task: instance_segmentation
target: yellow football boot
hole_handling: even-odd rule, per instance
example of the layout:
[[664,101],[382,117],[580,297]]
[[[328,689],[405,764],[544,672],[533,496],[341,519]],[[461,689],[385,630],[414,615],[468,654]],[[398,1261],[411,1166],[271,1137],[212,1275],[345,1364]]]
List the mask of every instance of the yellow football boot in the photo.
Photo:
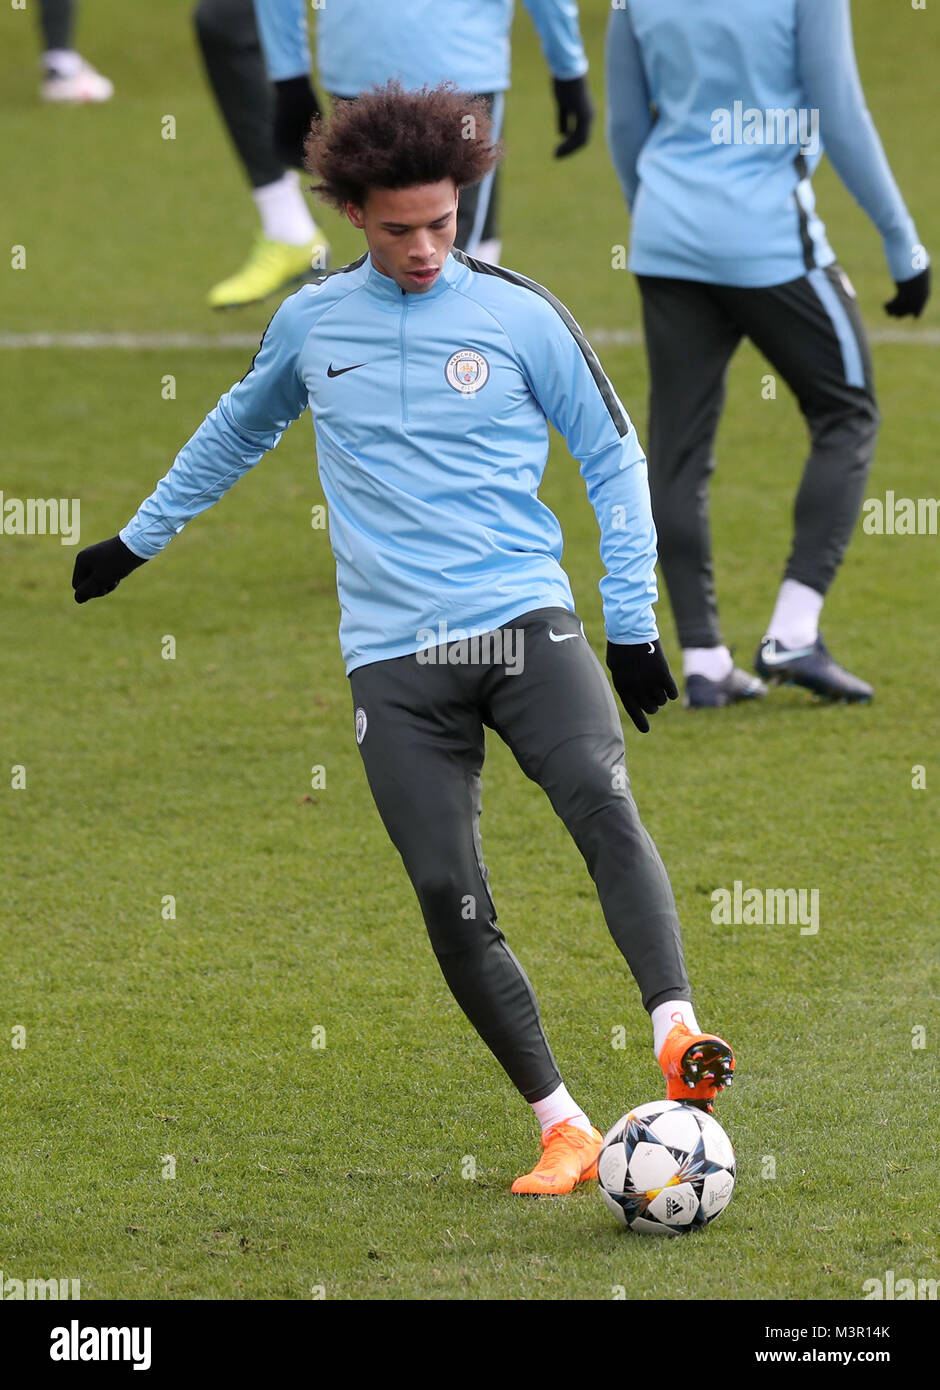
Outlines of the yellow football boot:
[[329,245],[319,232],[316,240],[310,245],[298,246],[269,239],[259,233],[247,262],[238,272],[213,287],[208,296],[209,306],[217,309],[234,308],[255,303],[323,273],[329,266]]

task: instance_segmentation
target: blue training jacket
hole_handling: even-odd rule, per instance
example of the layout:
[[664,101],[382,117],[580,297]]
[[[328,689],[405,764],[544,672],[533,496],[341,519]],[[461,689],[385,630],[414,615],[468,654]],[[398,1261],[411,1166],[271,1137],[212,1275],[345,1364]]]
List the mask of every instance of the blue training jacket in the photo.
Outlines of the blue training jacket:
[[[408,90],[449,81],[468,93],[498,92],[510,87],[510,36],[515,0],[329,0],[315,10],[317,21],[316,42],[319,86],[327,93],[353,98],[367,88],[397,77]],[[268,74],[274,82],[310,72],[310,59],[304,0],[254,0]],[[580,35],[577,0],[524,0],[538,33],[546,60],[554,77],[568,79],[585,75],[588,63]]]
[[815,206],[810,177],[825,150],[838,175],[880,231],[890,271],[896,282],[913,278],[928,262],[893,176],[864,99],[855,59],[848,0],[620,0],[609,16],[606,51],[609,149],[632,216],[629,268],[637,273],[748,287],[785,283],[836,259]]
[[157,554],[191,518],[212,504],[279,442],[282,431],[309,406],[313,419],[320,479],[327,502],[341,613],[339,636],[346,669],[432,647],[427,629],[478,635],[543,605],[576,609],[562,561],[563,536],[557,519],[537,495],[548,457],[549,420],[564,437],[581,470],[600,528],[600,553],[607,572],[600,582],[607,636],[614,642],[639,643],[658,636],[654,615],[656,546],[644,455],[631,422],[575,320],[549,292],[526,277],[476,261],[455,250],[449,255],[435,284],[425,293],[404,292],[366,256],[287,297],[271,320],[250,370],[218,402],[120,536],[133,553],[149,558]]

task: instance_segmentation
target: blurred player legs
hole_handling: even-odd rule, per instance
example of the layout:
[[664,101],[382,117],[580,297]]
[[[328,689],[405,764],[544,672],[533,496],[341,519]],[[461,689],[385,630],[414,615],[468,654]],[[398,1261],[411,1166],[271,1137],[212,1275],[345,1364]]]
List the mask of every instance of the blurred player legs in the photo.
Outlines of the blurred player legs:
[[328,267],[329,248],[306,203],[296,171],[286,168],[274,149],[274,100],[260,45],[252,0],[200,0],[193,17],[208,79],[221,114],[249,181],[262,226],[246,265],[210,290],[209,303],[214,308],[236,307],[258,301],[321,273]]
[[794,535],[781,592],[766,635],[783,650],[810,648],[817,641],[819,613],[849,542],[863,497],[879,425],[868,345],[857,303],[838,264],[782,285],[753,289],[638,275],[651,377],[649,438],[650,484],[662,566],[683,652],[724,651],[713,579],[707,490],[714,467],[713,444],[724,401],[726,368],[742,337],[747,336],[792,389],[810,432],[811,448],[794,505]]
[[96,71],[72,46],[76,17],[75,0],[40,0],[39,19],[43,48],[40,62],[43,76],[39,93],[44,101],[63,103],[83,103],[106,102],[113,94],[113,83]]
[[[492,170],[480,183],[461,190],[458,212],[456,246],[475,258],[497,265],[502,247],[498,228],[499,180],[499,167]],[[493,124],[494,139],[502,138],[505,103],[505,92],[498,92],[493,94],[480,94],[487,104]]]

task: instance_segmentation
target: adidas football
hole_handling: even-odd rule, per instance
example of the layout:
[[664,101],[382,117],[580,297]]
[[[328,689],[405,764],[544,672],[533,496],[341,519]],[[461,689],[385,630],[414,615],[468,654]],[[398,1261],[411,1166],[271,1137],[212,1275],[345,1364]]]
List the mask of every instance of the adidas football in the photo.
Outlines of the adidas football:
[[663,1100],[639,1106],[620,1119],[607,1134],[598,1161],[598,1182],[604,1203],[623,1224],[638,1232],[670,1235],[706,1225],[722,1212],[730,1199],[735,1183],[735,1156],[730,1140],[716,1119],[698,1108],[674,1101]]

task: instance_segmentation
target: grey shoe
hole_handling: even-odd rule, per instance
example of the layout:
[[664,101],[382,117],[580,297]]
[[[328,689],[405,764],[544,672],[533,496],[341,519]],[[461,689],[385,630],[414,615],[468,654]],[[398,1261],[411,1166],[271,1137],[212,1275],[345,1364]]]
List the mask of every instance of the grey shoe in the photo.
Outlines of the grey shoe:
[[819,634],[813,647],[797,649],[787,649],[774,638],[763,637],[755,658],[755,669],[761,677],[779,684],[799,685],[827,700],[849,702],[869,702],[873,696],[873,688],[838,665],[831,656]]
[[719,680],[713,680],[701,675],[694,674],[686,677],[684,705],[687,709],[718,708],[746,700],[762,697],[767,694],[767,687],[762,681],[738,667],[733,667],[727,676]]

